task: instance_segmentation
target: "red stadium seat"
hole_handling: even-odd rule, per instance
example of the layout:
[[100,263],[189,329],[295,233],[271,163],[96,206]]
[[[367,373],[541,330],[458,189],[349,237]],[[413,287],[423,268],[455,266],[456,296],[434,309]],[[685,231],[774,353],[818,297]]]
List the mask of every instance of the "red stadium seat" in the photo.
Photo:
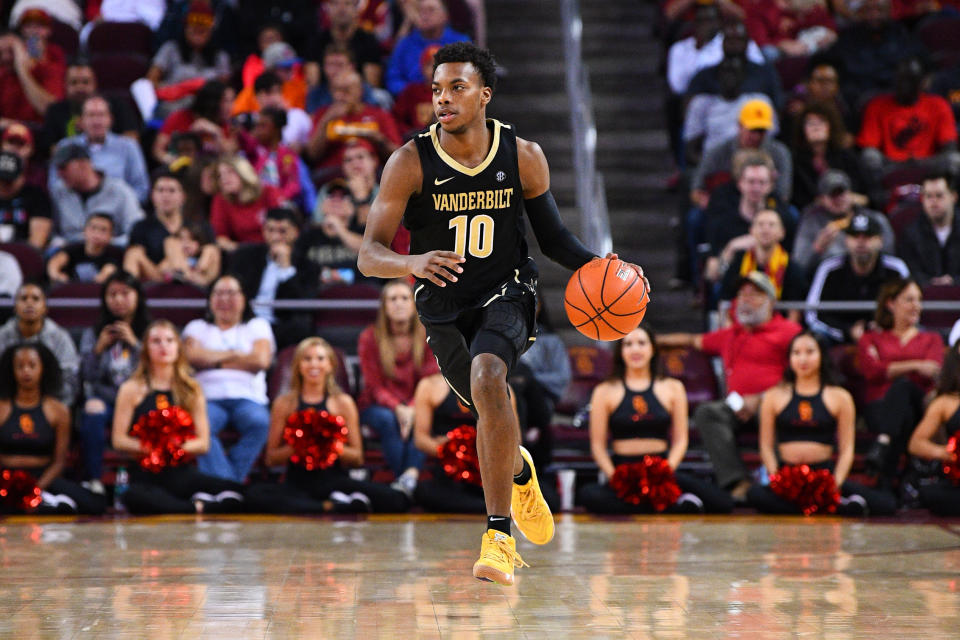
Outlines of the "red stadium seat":
[[[333,326],[365,326],[375,321],[376,317],[376,309],[321,309],[316,312],[315,321],[318,328]],[[328,301],[345,300],[379,300],[381,290],[376,286],[365,284],[356,284],[347,286],[333,286],[325,289],[319,294],[319,299]]]
[[20,267],[24,281],[39,281],[43,279],[45,274],[44,263],[42,255],[36,248],[29,244],[25,243],[11,242],[13,243],[0,243],[0,251],[4,251],[14,256]]
[[561,414],[572,416],[587,405],[594,388],[598,383],[610,375],[612,368],[612,355],[609,350],[594,346],[575,346],[568,348],[572,377],[571,382],[564,394],[557,403],[556,411]]
[[687,392],[689,406],[691,411],[699,404],[715,400],[719,397],[718,388],[718,381],[709,356],[698,350],[684,348],[665,350],[661,356],[664,374],[678,379],[684,384]]
[[917,29],[917,35],[931,54],[931,59],[942,67],[948,67],[960,57],[960,21],[960,17],[939,17],[935,20],[931,20],[924,23]]
[[829,356],[833,364],[834,369],[840,377],[839,381],[853,396],[858,408],[862,408],[864,404],[866,382],[861,372],[857,357],[857,347],[853,345],[836,345],[829,349]]
[[93,55],[90,60],[96,76],[100,90],[105,91],[120,89],[128,89],[134,81],[145,76],[150,64],[149,58],[135,53],[103,53]]
[[[921,319],[921,323],[927,329],[945,332],[949,331],[960,317],[960,311],[924,310]],[[945,286],[929,285],[923,288],[923,297],[925,301],[960,301],[960,285],[951,285]]]
[[94,26],[89,35],[86,46],[88,54],[93,55],[108,53],[135,53],[150,59],[152,52],[152,44],[154,35],[150,28],[144,24],[133,22],[117,22],[101,21]]
[[[206,300],[206,291],[190,284],[176,283],[158,283],[147,286],[144,291],[144,295],[147,300]],[[204,314],[204,307],[177,308],[173,307],[151,307],[150,311],[153,318],[168,320],[181,328],[192,320],[202,318]]]
[[79,49],[79,36],[76,30],[71,26],[54,19],[51,22],[51,33],[49,41],[59,46],[63,51],[67,59],[74,57]]
[[889,218],[890,224],[895,236],[900,237],[903,232],[922,212],[922,205],[918,202],[908,200],[900,202],[890,213]]
[[888,203],[886,209],[888,213],[904,203],[920,203],[922,181],[929,173],[929,168],[918,166],[903,166],[892,170],[885,174],[882,179],[883,188],[889,193]]
[[786,92],[790,91],[805,79],[809,62],[809,56],[797,56],[793,57],[782,57],[776,61],[775,66],[783,87]]
[[98,305],[81,307],[65,307],[48,304],[49,310],[49,317],[66,329],[81,329],[93,326],[99,317],[99,301],[101,289],[101,284],[89,282],[69,282],[57,285],[51,289],[47,296],[49,301],[66,298],[77,298],[97,301]]
[[[268,380],[268,395],[272,401],[289,389],[292,371],[291,366],[297,345],[290,345],[276,354],[274,365],[270,372]],[[337,359],[335,377],[337,384],[346,392],[352,394],[348,373],[346,367],[344,354],[341,350],[334,348]]]

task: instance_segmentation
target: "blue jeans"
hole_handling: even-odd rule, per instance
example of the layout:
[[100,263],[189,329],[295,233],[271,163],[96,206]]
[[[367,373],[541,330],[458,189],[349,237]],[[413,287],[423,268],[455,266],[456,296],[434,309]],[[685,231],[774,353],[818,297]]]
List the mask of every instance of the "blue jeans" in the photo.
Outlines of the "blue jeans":
[[82,444],[83,458],[85,470],[85,479],[101,479],[102,473],[104,451],[107,445],[107,435],[113,418],[113,408],[110,404],[105,402],[107,411],[99,413],[93,413],[83,412],[77,428],[77,433]]
[[[197,458],[198,468],[205,474],[243,483],[250,471],[266,442],[269,430],[269,410],[267,406],[247,399],[207,400],[207,409],[210,428],[210,445],[208,453]],[[226,453],[218,435],[228,424],[232,424],[239,433],[241,439]]]
[[384,458],[394,474],[398,477],[404,470],[413,467],[421,470],[425,459],[425,454],[416,448],[411,437],[406,440],[402,439],[400,432],[399,423],[393,410],[381,405],[372,405],[363,411],[360,417],[362,423],[367,425],[377,433],[379,437]]

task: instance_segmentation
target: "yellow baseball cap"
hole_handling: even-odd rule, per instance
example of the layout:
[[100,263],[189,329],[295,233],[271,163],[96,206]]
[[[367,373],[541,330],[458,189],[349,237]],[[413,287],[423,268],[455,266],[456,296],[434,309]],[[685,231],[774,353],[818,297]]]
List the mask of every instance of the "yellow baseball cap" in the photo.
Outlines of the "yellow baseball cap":
[[740,112],[739,118],[739,122],[744,128],[752,130],[758,129],[769,130],[773,129],[773,111],[769,103],[763,100],[755,99],[745,103]]

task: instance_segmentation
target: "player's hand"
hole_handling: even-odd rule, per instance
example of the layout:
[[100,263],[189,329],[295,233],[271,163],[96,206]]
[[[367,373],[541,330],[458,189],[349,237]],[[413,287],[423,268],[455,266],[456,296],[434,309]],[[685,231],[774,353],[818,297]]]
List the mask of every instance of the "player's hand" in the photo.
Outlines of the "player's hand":
[[[649,281],[646,277],[642,268],[638,265],[624,261],[624,264],[629,267],[634,269],[643,280],[645,285],[648,297],[651,291],[651,286]],[[614,253],[608,253],[605,257],[605,259],[619,260],[618,254]]]
[[445,287],[448,282],[457,282],[457,274],[462,273],[463,269],[459,265],[465,261],[463,257],[453,252],[436,250],[423,254],[411,256],[411,272],[415,277],[427,280],[441,287]]

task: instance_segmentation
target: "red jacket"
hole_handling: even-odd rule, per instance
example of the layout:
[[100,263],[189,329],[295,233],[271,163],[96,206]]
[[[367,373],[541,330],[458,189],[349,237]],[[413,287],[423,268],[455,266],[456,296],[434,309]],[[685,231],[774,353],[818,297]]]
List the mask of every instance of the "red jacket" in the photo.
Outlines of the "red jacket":
[[722,358],[728,390],[744,395],[751,395],[761,393],[778,383],[782,378],[788,363],[787,348],[791,339],[801,331],[801,326],[776,314],[767,323],[751,330],[737,324],[733,326],[704,334],[702,338],[702,350],[709,355],[718,355]]
[[432,351],[428,345],[424,345],[423,361],[418,368],[413,360],[412,353],[398,354],[395,364],[393,377],[387,377],[382,367],[373,326],[369,326],[360,334],[358,341],[358,353],[364,385],[358,403],[361,410],[373,405],[382,405],[392,410],[399,404],[408,404],[412,401],[417,382],[426,377],[440,372]]
[[[909,360],[933,360],[942,364],[944,357],[944,345],[941,336],[934,332],[921,331],[905,344],[901,344],[899,339],[891,330],[865,332],[858,344],[858,362],[867,384],[864,401],[870,402],[880,399],[885,395],[893,380],[888,377],[887,370],[891,363]],[[934,380],[911,373],[906,376],[926,392],[933,388]]]

